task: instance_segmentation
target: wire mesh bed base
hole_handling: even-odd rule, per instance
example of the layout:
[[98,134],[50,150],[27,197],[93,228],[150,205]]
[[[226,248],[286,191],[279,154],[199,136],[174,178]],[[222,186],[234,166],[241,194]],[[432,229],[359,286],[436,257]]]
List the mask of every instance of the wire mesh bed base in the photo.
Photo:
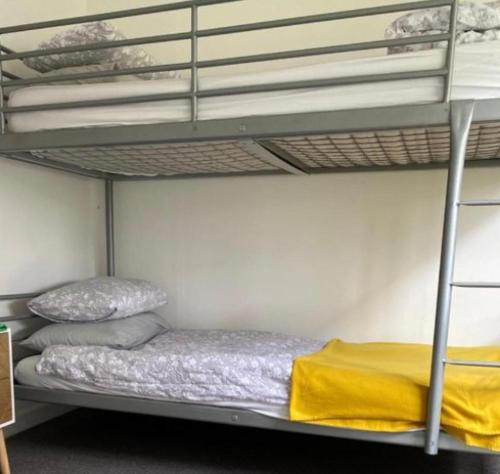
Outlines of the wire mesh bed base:
[[[370,441],[405,446],[424,447],[425,435],[424,430],[399,433],[377,432],[336,428],[325,426],[289,421],[260,414],[243,409],[219,407],[192,403],[153,400],[112,395],[106,395],[87,392],[80,392],[15,385],[15,399],[67,405],[74,407],[83,407],[191,420],[240,426],[308,434],[363,441]],[[445,433],[441,433],[439,442],[440,448],[445,450],[493,454],[489,451],[468,446]]]
[[[133,176],[156,176],[237,174],[279,171],[283,169],[279,162],[279,158],[307,173],[323,171],[344,171],[354,168],[384,167],[412,165],[426,165],[446,163],[450,155],[450,128],[438,127],[319,135],[309,135],[256,142],[235,140],[194,143],[150,144],[131,146],[119,146],[53,149],[32,151],[33,156],[100,172]],[[500,124],[477,124],[472,128],[468,144],[467,159],[476,161],[500,158]]]
[[[172,123],[92,129],[61,130],[5,135],[0,144],[0,154],[11,158],[103,178],[131,179],[282,174],[308,174],[335,172],[445,167],[450,157],[449,104],[430,104],[422,106],[393,107],[354,111],[317,113],[221,120],[192,123]],[[489,100],[475,103],[475,121],[470,132],[467,147],[467,160],[471,165],[497,165],[500,160],[500,124],[498,120],[499,100]]]

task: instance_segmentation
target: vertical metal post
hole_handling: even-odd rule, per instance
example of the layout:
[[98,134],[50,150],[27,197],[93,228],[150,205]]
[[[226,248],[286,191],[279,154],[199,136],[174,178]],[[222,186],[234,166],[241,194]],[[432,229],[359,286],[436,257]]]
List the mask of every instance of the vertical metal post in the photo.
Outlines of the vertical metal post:
[[105,179],[105,200],[106,222],[106,246],[107,268],[107,276],[115,276],[115,251],[114,228],[114,205],[113,180],[109,179]]
[[448,42],[446,55],[445,66],[448,72],[445,78],[444,92],[443,97],[443,102],[450,102],[451,98],[455,61],[455,56],[457,35],[458,15],[459,9],[458,0],[454,0],[450,8],[449,32],[451,36]]
[[[0,108],[3,108],[5,104],[3,103],[5,102],[4,95],[4,89],[2,85],[1,84],[4,79],[3,66],[3,61],[0,60]],[[1,134],[5,134],[6,130],[6,117],[4,112],[0,112],[0,132]],[[0,42],[0,55],[4,55],[4,49],[3,51],[1,40]]]
[[437,303],[434,331],[434,337],[430,386],[428,398],[427,425],[425,448],[427,454],[437,454],[438,450],[444,380],[445,361],[447,349],[452,297],[452,287],[455,261],[459,205],[468,137],[473,115],[474,102],[469,101],[451,103],[451,153],[449,167],[441,256]]
[[198,38],[197,34],[198,26],[198,6],[194,2],[191,8],[191,119],[194,123],[198,118],[198,97],[197,97],[199,81],[198,80],[198,69],[197,65],[198,59]]

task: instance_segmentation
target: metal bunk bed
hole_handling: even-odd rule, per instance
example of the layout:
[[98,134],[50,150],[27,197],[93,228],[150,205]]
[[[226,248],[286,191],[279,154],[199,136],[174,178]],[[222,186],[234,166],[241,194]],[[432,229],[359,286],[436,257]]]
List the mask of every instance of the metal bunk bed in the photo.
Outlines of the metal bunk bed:
[[[18,399],[116,410],[364,440],[425,447],[427,453],[436,454],[439,448],[483,452],[466,446],[439,430],[445,364],[492,366],[487,363],[447,360],[446,354],[453,287],[500,287],[497,283],[455,282],[453,278],[458,214],[461,205],[479,206],[500,204],[495,200],[461,201],[460,194],[463,171],[466,163],[479,166],[499,165],[500,127],[500,99],[451,102],[458,9],[457,0],[429,0],[207,29],[198,28],[198,10],[203,7],[233,2],[239,0],[189,0],[171,4],[73,18],[0,28],[0,37],[13,33],[105,20],[189,9],[191,16],[191,30],[184,33],[142,37],[117,42],[18,52],[2,47],[0,58],[0,88],[4,90],[13,86],[28,86],[67,80],[178,70],[190,71],[191,88],[189,92],[16,107],[10,107],[1,93],[1,116],[0,155],[7,158],[104,180],[106,197],[107,264],[109,276],[114,274],[113,182],[125,180],[164,179],[192,177],[291,174],[379,170],[402,170],[449,167],[449,171],[430,387],[426,431],[393,434],[341,429],[279,420],[241,410],[21,386],[15,387]],[[385,40],[203,61],[198,58],[198,39],[276,28],[280,28],[444,6],[450,7],[450,28],[448,33],[393,40]],[[269,84],[211,90],[199,89],[199,69],[366,50],[439,41],[447,41],[445,65],[438,69]],[[209,97],[415,79],[441,76],[444,83],[442,100],[437,103],[211,120],[198,120],[199,100]],[[96,72],[46,78],[20,78],[4,70],[4,62],[58,53],[181,40],[191,41],[191,58],[189,62],[114,71]],[[189,98],[191,106],[191,120],[183,122],[14,133],[8,131],[8,114],[87,107],[108,106]],[[27,299],[34,294],[0,295],[0,300]],[[212,152],[209,159],[198,159],[207,151]],[[119,174],[120,166],[130,175]]]

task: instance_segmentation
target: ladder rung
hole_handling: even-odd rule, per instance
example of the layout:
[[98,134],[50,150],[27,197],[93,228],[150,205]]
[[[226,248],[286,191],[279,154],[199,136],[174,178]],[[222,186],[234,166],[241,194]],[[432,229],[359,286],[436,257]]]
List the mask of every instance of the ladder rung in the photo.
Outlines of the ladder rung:
[[480,361],[462,360],[458,360],[446,359],[444,362],[449,365],[462,366],[480,367],[489,368],[500,368],[500,362],[486,361]]
[[500,282],[454,282],[453,281],[452,286],[456,287],[467,288],[500,288]]
[[474,200],[460,201],[458,204],[462,206],[500,206],[500,199],[487,199],[485,200]]

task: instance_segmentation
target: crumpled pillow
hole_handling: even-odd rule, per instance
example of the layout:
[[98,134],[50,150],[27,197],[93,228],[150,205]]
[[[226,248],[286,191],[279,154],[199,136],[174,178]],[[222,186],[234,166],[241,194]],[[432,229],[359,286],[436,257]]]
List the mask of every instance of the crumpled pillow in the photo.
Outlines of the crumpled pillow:
[[[96,64],[116,64],[117,68],[122,69],[153,66],[158,63],[149,53],[139,46],[125,46],[120,47],[69,53],[57,54],[22,59],[25,65],[37,71],[42,73],[63,68],[74,67]],[[50,39],[39,44],[38,49],[42,50],[46,49],[85,45],[89,44],[126,39],[125,35],[109,23],[98,21],[99,22],[86,23],[69,29],[55,35]],[[178,77],[178,72],[145,73],[138,76],[144,79],[156,79],[174,77]]]
[[124,279],[113,277],[98,277],[77,282],[45,293],[29,301],[28,308],[34,313],[53,322],[91,322],[125,318],[137,314],[153,310],[167,303],[167,296],[164,290],[147,281],[134,279]]
[[[479,42],[492,41],[500,39],[500,0],[488,3],[477,3],[468,1],[460,2],[457,25],[457,44],[462,44]],[[397,39],[418,36],[448,33],[450,14],[449,7],[440,7],[413,11],[398,18],[385,29],[385,39]],[[425,43],[393,47],[389,48],[389,54],[417,51],[438,48],[446,48],[447,41],[436,43]]]

